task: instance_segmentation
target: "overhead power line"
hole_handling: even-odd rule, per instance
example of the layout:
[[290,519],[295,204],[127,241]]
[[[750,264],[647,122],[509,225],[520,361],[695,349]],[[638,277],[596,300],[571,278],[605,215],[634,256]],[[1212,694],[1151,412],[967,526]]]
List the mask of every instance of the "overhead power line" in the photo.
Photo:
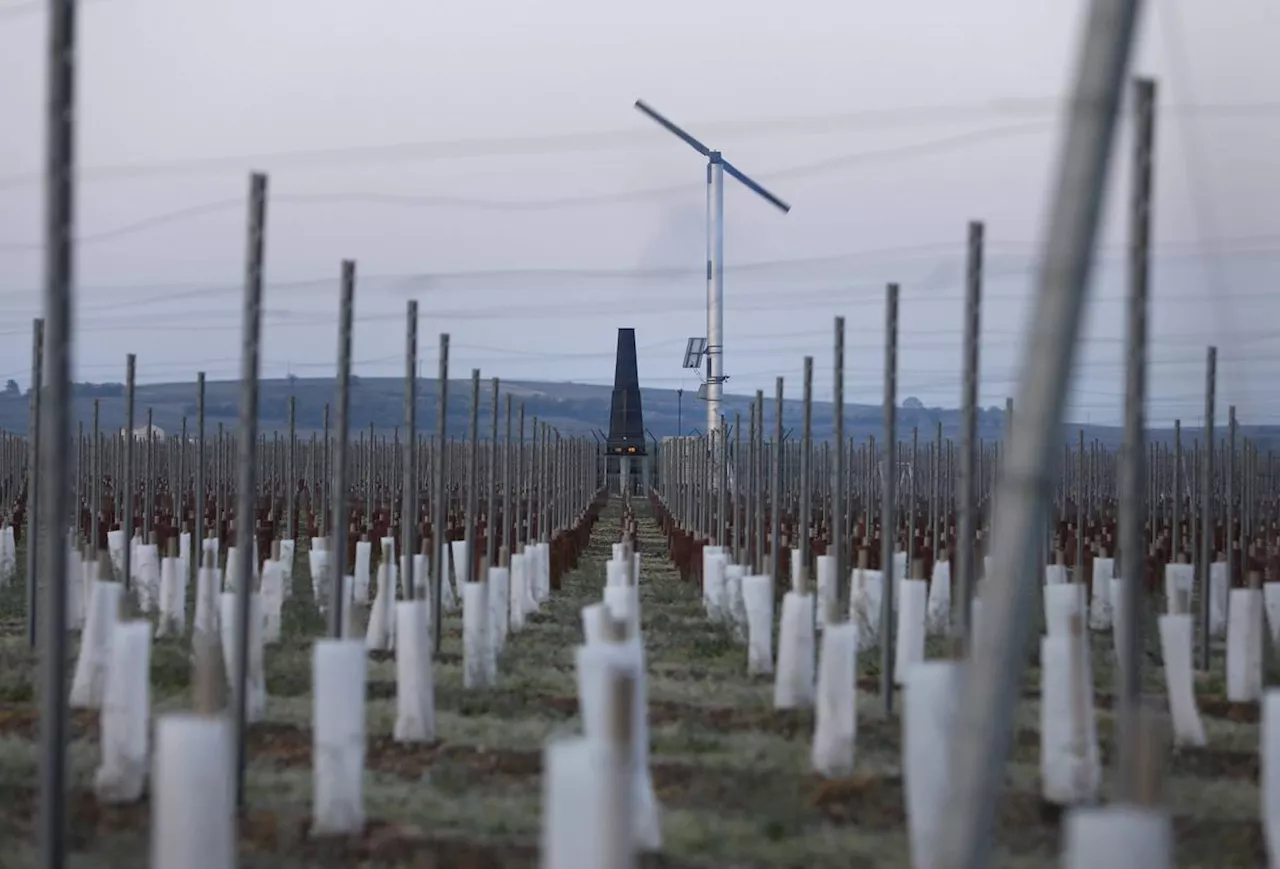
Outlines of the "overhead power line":
[[[254,168],[274,170],[376,162],[422,162],[505,156],[536,156],[609,151],[662,146],[661,136],[641,126],[610,130],[580,131],[559,134],[465,138],[283,150],[83,167],[77,175],[80,182],[244,172]],[[889,130],[902,127],[971,123],[996,117],[1008,120],[1035,118],[1052,125],[1067,107],[1065,99],[1049,96],[987,100],[927,106],[905,106],[862,109],[848,112],[758,120],[693,121],[699,129],[721,137],[754,138]],[[1280,102],[1173,104],[1160,106],[1161,116],[1186,116],[1201,120],[1272,120],[1280,117]],[[0,175],[0,190],[38,186],[42,176],[34,172]],[[43,8],[43,2],[30,6]]]
[[[531,212],[599,206],[611,206],[696,192],[703,186],[698,183],[683,184],[556,198],[517,200],[486,199],[445,195],[417,195],[376,192],[358,192],[273,194],[271,204],[359,204],[421,208],[462,208],[486,211]],[[1047,121],[1026,124],[999,126],[958,134],[923,142],[847,154],[762,174],[771,179],[801,178],[836,172],[862,165],[908,159],[949,151],[987,141],[1048,131],[1053,127]],[[144,218],[112,229],[79,235],[77,244],[103,242],[149,229],[220,212],[242,210],[245,206],[243,196],[194,205]],[[42,249],[41,241],[0,243],[0,253]],[[16,176],[0,177],[0,189],[6,188]]]
[[[361,286],[369,298],[422,297],[427,314],[447,320],[486,318],[501,321],[519,317],[577,319],[617,311],[620,300],[602,294],[601,282],[613,281],[667,284],[670,291],[647,290],[648,313],[693,309],[694,299],[679,283],[700,273],[695,267],[673,267],[606,270],[574,269],[479,270],[447,273],[386,273],[363,276]],[[786,310],[801,302],[827,309],[878,299],[883,281],[858,272],[871,266],[879,274],[898,269],[917,269],[930,264],[945,265],[951,256],[944,251],[956,246],[955,257],[963,256],[957,244],[944,242],[833,255],[739,264],[738,270],[768,284],[734,291],[734,310]],[[164,283],[87,285],[80,288],[88,303],[78,306],[77,316],[93,315],[96,328],[104,324],[99,314],[146,309],[151,323],[171,305],[237,295],[243,288],[237,283]],[[1003,279],[1028,274],[1035,265],[1034,255],[1017,250],[1027,243],[1009,242],[1010,251],[988,255],[988,278]],[[925,279],[905,283],[906,300],[948,301],[954,297],[947,292],[956,278],[944,267]],[[274,300],[304,292],[310,297],[336,285],[336,275],[271,281],[266,294]],[[37,299],[37,288],[0,290],[0,299],[13,319],[38,315],[35,308],[25,311],[17,305]],[[327,321],[331,313],[322,305],[305,309],[268,308],[268,316],[297,318],[298,325]],[[492,297],[517,293],[523,297],[537,291],[556,292],[557,298],[516,307]],[[1203,302],[1201,293],[1163,292],[1161,306]],[[458,292],[489,297],[493,302],[478,306],[435,306],[455,299]],[[208,317],[229,316],[230,310],[183,312],[206,326]],[[1275,245],[1254,247],[1251,254],[1280,258],[1280,240]],[[1235,292],[1238,298],[1269,298],[1275,294],[1264,288]],[[1009,300],[1023,299],[1021,292],[996,288],[991,297]],[[1170,245],[1170,255],[1197,253],[1180,245]],[[585,291],[581,281],[591,282],[590,300],[574,297]],[[1120,303],[1122,299],[1102,296],[1093,299],[1098,304]],[[628,312],[644,316],[646,310],[627,307]],[[897,253],[899,258],[877,259]]]
[[[490,324],[547,321],[567,322],[615,317],[622,313],[632,320],[651,320],[703,311],[702,301],[695,293],[676,292],[665,294],[647,293],[644,306],[624,305],[617,300],[553,302],[512,305],[505,302],[477,307],[432,308],[424,303],[420,309],[423,317],[444,325],[479,320]],[[231,308],[173,311],[148,310],[145,318],[129,312],[112,317],[110,312],[147,307],[140,304],[114,303],[78,311],[77,333],[124,333],[162,329],[175,333],[191,330],[202,332],[234,332],[240,329],[239,312]],[[868,283],[863,285],[781,292],[770,288],[734,293],[733,314],[789,312],[834,313],[881,302],[883,283]],[[301,308],[264,308],[265,328],[274,333],[283,330],[331,326],[337,313],[324,306]],[[923,283],[903,285],[903,307],[955,303],[957,313],[964,294],[959,290]],[[1202,292],[1163,292],[1160,302],[1163,308],[1206,303]],[[0,337],[27,335],[31,329],[25,320],[38,314],[34,309],[27,311],[10,311],[14,325],[0,330]],[[396,323],[403,320],[403,310],[388,310],[356,316],[358,323]],[[1019,303],[1027,301],[1024,289],[992,290],[984,298],[996,301]],[[1095,294],[1090,306],[1122,305],[1127,301],[1123,295]],[[1274,292],[1262,286],[1254,291],[1240,291],[1236,298],[1273,298]],[[1028,264],[1017,271],[1026,274],[1032,266]]]

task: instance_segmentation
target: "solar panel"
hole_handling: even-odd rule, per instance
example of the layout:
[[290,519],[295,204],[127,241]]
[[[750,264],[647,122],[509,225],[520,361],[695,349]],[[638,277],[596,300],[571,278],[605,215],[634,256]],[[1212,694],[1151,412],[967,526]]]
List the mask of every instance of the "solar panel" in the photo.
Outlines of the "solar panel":
[[696,369],[700,367],[702,355],[706,352],[707,340],[705,337],[692,337],[688,339],[682,367],[685,369]]

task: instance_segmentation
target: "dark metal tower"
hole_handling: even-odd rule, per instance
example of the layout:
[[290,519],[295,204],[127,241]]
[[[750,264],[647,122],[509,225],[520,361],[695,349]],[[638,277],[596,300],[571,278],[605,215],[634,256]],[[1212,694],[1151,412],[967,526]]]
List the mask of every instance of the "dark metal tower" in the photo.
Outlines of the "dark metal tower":
[[619,328],[618,333],[614,387],[612,392],[610,422],[606,446],[608,455],[627,456],[646,456],[646,443],[636,357],[635,332],[634,328]]

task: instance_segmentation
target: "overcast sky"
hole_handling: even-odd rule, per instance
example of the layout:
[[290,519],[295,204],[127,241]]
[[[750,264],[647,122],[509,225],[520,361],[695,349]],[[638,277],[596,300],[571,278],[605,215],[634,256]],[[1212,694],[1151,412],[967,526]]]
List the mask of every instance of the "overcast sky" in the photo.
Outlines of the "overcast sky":
[[[357,259],[355,373],[367,376],[402,373],[405,300],[419,299],[424,373],[435,372],[438,332],[451,333],[451,371],[509,378],[611,383],[617,326],[635,326],[645,386],[697,388],[697,375],[679,368],[686,337],[705,334],[705,161],[632,108],[643,97],[793,205],[785,217],[726,178],[725,361],[729,392],[771,391],[776,374],[798,396],[803,356],[815,356],[815,397],[830,397],[833,317],[848,318],[846,400],[880,401],[885,281],[902,284],[899,397],[958,404],[965,222],[984,219],[989,239],[983,320],[982,404],[1001,404],[1014,387],[1042,217],[1084,0],[909,0],[876,4],[835,0],[654,0],[641,4],[535,0],[100,0],[81,4],[78,129],[80,166],[76,379],[123,380],[125,353],[137,352],[140,382],[236,376],[248,171],[270,172],[263,376],[331,374],[334,369],[339,260]],[[1236,402],[1243,422],[1280,421],[1280,390],[1271,374],[1280,360],[1280,172],[1280,6],[1268,0],[1162,0],[1148,5],[1135,72],[1157,77],[1160,98],[1150,394],[1152,421],[1201,418],[1205,346],[1220,346],[1220,403]],[[45,32],[44,3],[0,2],[0,376],[29,382],[31,318],[40,311],[40,190]],[[1113,180],[1109,219],[1068,418],[1117,422],[1123,401],[1125,135]]]

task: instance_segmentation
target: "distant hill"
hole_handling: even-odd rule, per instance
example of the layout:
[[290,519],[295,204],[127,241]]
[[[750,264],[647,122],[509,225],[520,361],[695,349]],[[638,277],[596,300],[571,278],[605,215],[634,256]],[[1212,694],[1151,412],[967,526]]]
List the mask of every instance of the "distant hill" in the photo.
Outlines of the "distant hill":
[[[502,381],[499,411],[499,435],[504,437],[506,394],[512,394],[515,414],[523,402],[528,432],[535,416],[567,435],[586,435],[608,429],[611,388],[566,382]],[[261,381],[259,426],[264,433],[288,431],[288,397],[296,396],[296,426],[303,435],[322,430],[325,404],[334,401],[334,380],[294,378]],[[396,378],[352,378],[350,415],[353,432],[367,431],[371,423],[382,434],[403,426],[403,380]],[[135,396],[135,427],[145,426],[149,409],[155,425],[172,435],[181,431],[184,416],[192,434],[196,425],[196,384],[192,382],[138,385]],[[642,388],[644,420],[651,437],[696,433],[705,426],[704,405],[690,389],[680,400],[675,390]],[[959,439],[962,413],[954,408],[927,407],[909,397],[897,411],[898,432],[907,441],[917,427],[922,444],[933,439],[940,421],[944,438]],[[125,423],[123,384],[84,384],[75,384],[75,419],[89,429],[92,425],[94,399],[98,400],[102,430],[119,430]],[[206,382],[206,433],[215,434],[220,423],[230,431],[238,425],[240,385],[234,381]],[[883,409],[878,405],[845,405],[845,434],[858,440],[883,437]],[[450,380],[448,394],[448,431],[455,437],[467,436],[470,416],[470,380]],[[0,429],[25,434],[28,423],[28,397],[13,389],[0,392]],[[416,424],[421,434],[436,432],[438,393],[436,380],[421,380],[418,387]],[[978,435],[986,441],[1000,440],[1005,425],[1003,408],[988,408],[979,411]],[[833,428],[832,404],[814,401],[812,416],[813,436],[819,440],[830,439]],[[1260,449],[1280,448],[1280,426],[1240,427],[1241,436],[1257,440]],[[744,438],[749,422],[751,396],[725,395],[723,411],[732,426],[735,414],[741,414]],[[1115,448],[1121,441],[1121,429],[1111,426],[1083,426],[1086,438]],[[788,399],[784,405],[784,428],[798,438],[803,422],[801,401]],[[480,436],[488,437],[492,396],[487,379],[480,384]],[[774,401],[766,394],[766,435],[774,432]],[[1172,443],[1172,429],[1152,431],[1152,439]],[[1067,425],[1063,438],[1074,443],[1080,426]],[[1184,427],[1184,443],[1189,444],[1199,431]]]

